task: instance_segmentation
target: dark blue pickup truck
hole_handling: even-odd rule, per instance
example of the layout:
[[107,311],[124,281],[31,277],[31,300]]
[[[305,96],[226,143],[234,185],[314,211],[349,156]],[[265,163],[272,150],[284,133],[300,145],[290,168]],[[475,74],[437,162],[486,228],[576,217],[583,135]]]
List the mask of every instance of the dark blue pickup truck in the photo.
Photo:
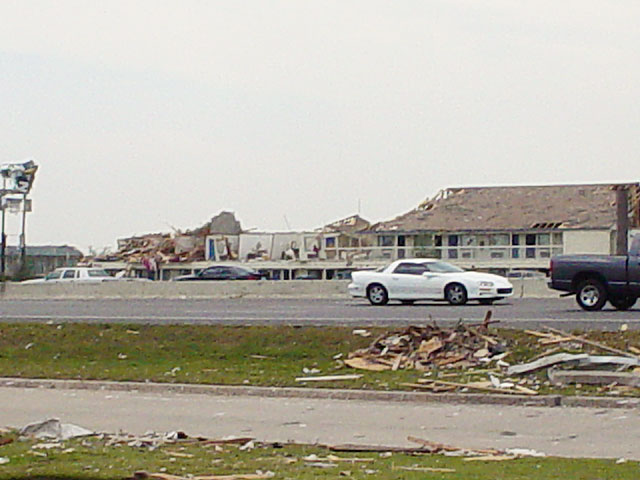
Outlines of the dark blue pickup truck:
[[636,235],[633,240],[627,256],[587,255],[559,255],[552,258],[551,263],[551,278],[549,282],[550,288],[576,295],[577,302],[583,310],[593,311],[602,309],[607,301],[615,308],[619,310],[628,310],[633,306],[640,295],[640,235]]

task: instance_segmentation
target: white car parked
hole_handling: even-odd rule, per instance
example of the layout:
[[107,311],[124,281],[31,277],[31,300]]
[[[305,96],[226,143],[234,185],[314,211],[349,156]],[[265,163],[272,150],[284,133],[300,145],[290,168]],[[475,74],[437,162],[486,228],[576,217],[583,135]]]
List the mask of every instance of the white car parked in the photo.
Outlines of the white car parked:
[[110,275],[104,270],[100,268],[90,267],[64,267],[58,268],[48,274],[43,278],[28,280],[21,282],[22,284],[63,283],[95,283],[107,281],[117,281],[118,279]]
[[471,300],[476,300],[483,304],[489,304],[513,294],[513,286],[505,277],[492,274],[467,271],[445,262],[434,259],[401,259],[375,271],[357,271],[352,273],[352,282],[348,286],[349,293],[354,297],[366,297],[372,305],[385,305],[390,300],[397,300],[407,304],[420,300],[446,300],[452,305],[462,305]]

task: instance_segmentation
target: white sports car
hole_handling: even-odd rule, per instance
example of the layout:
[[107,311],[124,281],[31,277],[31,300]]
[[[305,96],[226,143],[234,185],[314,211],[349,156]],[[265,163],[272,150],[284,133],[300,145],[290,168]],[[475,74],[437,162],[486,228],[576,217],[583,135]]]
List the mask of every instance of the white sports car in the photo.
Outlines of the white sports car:
[[375,271],[357,271],[352,273],[352,281],[348,286],[349,293],[354,297],[366,297],[372,305],[385,305],[390,300],[397,300],[407,304],[420,300],[446,300],[452,305],[463,305],[469,300],[476,300],[483,304],[489,304],[513,294],[513,286],[506,278],[494,274],[466,271],[448,263],[434,259],[401,259]]

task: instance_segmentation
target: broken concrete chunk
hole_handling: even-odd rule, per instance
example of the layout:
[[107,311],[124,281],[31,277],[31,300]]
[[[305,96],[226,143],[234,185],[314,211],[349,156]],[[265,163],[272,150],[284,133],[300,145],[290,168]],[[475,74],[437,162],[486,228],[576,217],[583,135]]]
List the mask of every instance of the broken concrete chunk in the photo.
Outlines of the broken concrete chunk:
[[640,359],[623,356],[601,356],[581,354],[557,353],[528,363],[510,366],[507,370],[508,375],[527,373],[543,368],[550,367],[554,365],[561,364],[571,363],[582,367],[594,365],[614,365],[627,367],[640,366]]
[[68,439],[94,435],[94,432],[79,426],[71,424],[62,424],[59,419],[50,419],[45,421],[30,424],[22,428],[18,433],[22,436],[28,436],[36,438],[50,438],[58,440],[68,440]]
[[614,384],[635,387],[640,386],[640,375],[624,372],[611,372],[600,370],[589,371],[573,370],[561,370],[549,369],[548,374],[549,380],[555,385],[581,384],[586,385],[607,385]]

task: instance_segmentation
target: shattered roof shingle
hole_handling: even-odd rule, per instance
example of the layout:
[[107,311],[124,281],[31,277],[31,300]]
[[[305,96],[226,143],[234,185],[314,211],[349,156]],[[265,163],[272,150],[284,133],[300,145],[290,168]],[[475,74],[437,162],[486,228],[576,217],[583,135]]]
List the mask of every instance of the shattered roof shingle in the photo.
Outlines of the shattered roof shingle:
[[[535,228],[591,229],[610,228],[616,224],[615,191],[617,185],[611,184],[584,185],[524,186],[455,188],[440,191],[435,197],[424,202],[415,209],[392,220],[375,224],[370,228],[374,231],[451,231],[488,230],[523,230]],[[637,193],[640,189],[640,183],[624,184]]]

